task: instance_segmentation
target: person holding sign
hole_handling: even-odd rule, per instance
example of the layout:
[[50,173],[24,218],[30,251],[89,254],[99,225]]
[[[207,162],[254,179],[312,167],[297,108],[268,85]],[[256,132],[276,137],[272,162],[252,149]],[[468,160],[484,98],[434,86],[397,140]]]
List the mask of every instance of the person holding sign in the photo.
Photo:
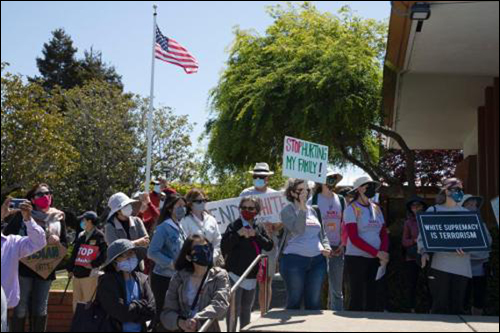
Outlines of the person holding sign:
[[[221,245],[222,253],[226,263],[226,268],[229,273],[230,280],[232,287],[236,283],[253,262],[263,251],[271,251],[274,245],[272,240],[265,231],[263,226],[257,222],[256,218],[261,210],[260,200],[254,196],[242,198],[239,207],[241,217],[229,225],[222,238]],[[231,313],[228,314],[228,331],[235,332],[237,323],[239,318],[241,329],[250,323],[252,306],[254,302],[257,282],[257,277],[259,270],[259,266],[256,266],[236,291],[236,318],[230,318]],[[231,323],[234,323],[235,327],[231,327]]]
[[343,311],[343,283],[344,261],[344,255],[345,245],[342,241],[343,215],[346,204],[344,198],[335,193],[334,190],[343,177],[339,174],[329,170],[327,174],[326,184],[316,183],[312,198],[308,201],[308,205],[313,206],[318,206],[322,216],[322,220],[326,230],[326,234],[329,240],[332,252],[328,260],[329,294],[329,308],[334,311]]
[[[20,284],[20,302],[14,310],[14,319],[11,329],[17,331],[24,331],[24,323],[29,312],[31,314],[34,331],[44,332],[46,328],[49,291],[53,281],[56,279],[55,272],[57,265],[64,257],[67,247],[65,214],[52,206],[53,200],[53,193],[47,184],[36,184],[26,195],[26,199],[33,205],[32,216],[36,223],[44,229],[47,239],[47,245],[40,251],[28,257],[22,259],[19,266]],[[4,230],[5,235],[17,235],[24,236],[28,235],[28,229],[21,213],[13,215]]]
[[[473,300],[471,314],[477,316],[482,316],[486,302],[488,278],[491,274],[490,257],[490,251],[481,251],[479,252],[470,252],[473,279],[469,283],[466,295],[466,304],[468,304],[471,299]],[[483,202],[483,198],[479,196],[475,196],[468,194],[464,196],[464,197],[461,203],[462,207],[475,212],[480,210]],[[492,237],[486,224],[484,226],[490,247],[492,243]]]
[[[472,277],[471,256],[461,249],[457,249],[456,252],[437,252],[432,254],[432,261],[428,277],[431,294],[433,299],[431,312],[434,314],[464,314],[466,293],[467,285]],[[443,181],[441,189],[436,199],[436,205],[426,210],[430,212],[468,212],[460,204],[464,197],[462,181],[456,178],[450,178]],[[431,256],[425,250],[422,238],[422,234],[420,234],[418,240],[418,250],[421,255],[421,264],[423,268],[431,261]]]
[[[2,289],[6,295],[8,308],[13,308],[18,305],[20,297],[19,274],[18,276],[20,258],[30,255],[40,250],[46,246],[46,237],[45,232],[31,217],[32,206],[27,200],[21,204],[18,209],[14,209],[10,208],[11,199],[7,199],[2,205],[1,210],[1,217],[2,221],[15,214],[20,213],[23,222],[26,226],[27,236],[11,235],[6,236],[2,231],[1,238],[1,270],[2,276],[1,281]],[[19,327],[18,320],[14,317],[14,327]]]
[[321,310],[321,293],[323,282],[327,273],[327,260],[331,254],[331,247],[321,220],[320,210],[307,205],[309,191],[306,180],[290,178],[285,191],[287,200],[292,202],[282,210],[280,215],[284,224],[285,232],[279,252],[283,254],[280,260],[280,271],[286,286],[288,298],[287,309],[292,310],[300,310],[304,298],[305,310]]
[[383,270],[389,263],[389,239],[383,214],[379,206],[372,201],[381,185],[380,183],[374,181],[369,177],[360,177],[354,183],[353,195],[354,199],[346,209],[344,217],[348,235],[348,240],[346,250],[345,267],[351,294],[348,307],[348,311],[377,311],[377,277],[380,266]]
[[105,262],[107,245],[104,238],[104,233],[96,228],[98,217],[95,212],[89,211],[78,217],[82,231],[78,236],[74,243],[73,251],[67,267],[69,278],[73,277],[73,311],[75,312],[78,303],[87,303],[92,301],[94,296],[98,281],[99,271],[99,267]]
[[[263,250],[263,254],[267,254],[268,258],[266,259],[267,277],[258,280],[259,286],[259,303],[262,316],[269,307],[272,297],[272,286],[273,278],[276,274],[277,262],[277,254],[278,234],[282,227],[282,223],[276,223],[264,222],[265,230],[272,239],[274,244],[273,249],[268,252]],[[275,193],[276,191],[269,187],[269,180],[270,176],[274,175],[274,171],[270,171],[269,164],[262,162],[256,164],[253,171],[249,171],[253,178],[253,186],[242,191],[239,197],[252,196],[256,196],[269,193]],[[267,285],[268,305],[265,304],[266,294],[266,283],[265,279],[267,279]]]

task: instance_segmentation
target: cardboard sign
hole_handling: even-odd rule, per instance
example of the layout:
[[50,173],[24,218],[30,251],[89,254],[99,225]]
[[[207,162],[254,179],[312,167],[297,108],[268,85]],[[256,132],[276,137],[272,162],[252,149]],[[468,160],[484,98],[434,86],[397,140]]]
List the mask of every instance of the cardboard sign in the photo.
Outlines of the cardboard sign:
[[488,251],[490,247],[485,228],[485,226],[477,212],[427,212],[417,214],[417,218],[420,232],[425,248],[427,252],[453,252],[461,248],[464,252],[480,251]]
[[[240,217],[239,210],[239,205],[243,197],[238,197],[229,199],[212,202],[207,203],[207,209],[211,215],[215,217],[219,225],[220,232],[224,233],[228,225]],[[286,199],[283,192],[276,192],[272,193],[268,193],[256,196],[261,200],[262,211],[257,218],[257,222],[265,222],[276,223],[280,222],[280,212],[289,203]]]
[[499,197],[497,197],[491,201],[492,208],[497,221],[497,227],[499,224]]
[[87,268],[92,268],[91,263],[91,262],[95,260],[99,254],[99,247],[85,244],[81,244],[83,245],[80,245],[79,250],[77,256],[75,260],[75,265],[77,266],[81,266]]
[[283,176],[288,177],[313,181],[319,183],[326,183],[326,179],[328,162],[328,147],[326,146],[306,141],[286,136],[284,140],[283,165]]
[[50,244],[45,247],[41,250],[27,257],[20,259],[21,262],[29,268],[45,279],[56,269],[58,265],[66,255],[67,250],[62,244],[59,243],[55,244]]

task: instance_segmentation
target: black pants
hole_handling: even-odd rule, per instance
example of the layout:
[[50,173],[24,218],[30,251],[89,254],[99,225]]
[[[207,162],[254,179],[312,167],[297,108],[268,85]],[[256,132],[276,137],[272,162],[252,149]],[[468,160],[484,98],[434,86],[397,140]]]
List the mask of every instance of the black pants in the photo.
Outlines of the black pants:
[[156,313],[152,327],[156,331],[161,330],[160,322],[161,324],[160,318],[163,307],[166,294],[168,290],[171,279],[157,274],[151,273],[151,288],[155,298],[156,309]]
[[487,288],[487,284],[488,280],[486,276],[476,276],[478,277],[473,277],[473,279],[469,281],[467,289],[466,298],[466,304],[468,308],[470,305],[470,301],[472,298],[472,306],[477,309],[484,309],[486,304]]
[[457,315],[464,314],[465,306],[465,300],[467,288],[470,279],[466,277],[431,269],[429,273],[429,285],[431,292],[433,301],[432,308],[432,314],[450,314]]
[[405,261],[405,271],[406,279],[405,277],[406,282],[408,302],[409,308],[413,310],[416,308],[416,298],[418,281],[421,269],[418,265],[416,261]]
[[345,269],[348,281],[350,293],[348,308],[349,311],[368,311],[372,312],[377,311],[377,285],[376,276],[380,264],[378,259],[373,259],[355,256],[345,256]]

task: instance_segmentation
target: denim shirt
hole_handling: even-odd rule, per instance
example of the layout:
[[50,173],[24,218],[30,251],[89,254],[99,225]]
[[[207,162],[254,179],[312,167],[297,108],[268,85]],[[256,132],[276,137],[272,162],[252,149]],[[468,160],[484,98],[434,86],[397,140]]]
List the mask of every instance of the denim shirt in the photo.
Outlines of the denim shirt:
[[159,225],[156,229],[148,250],[148,257],[156,263],[152,273],[170,278],[173,277],[176,272],[174,266],[175,262],[186,239],[185,234],[181,226],[169,219]]

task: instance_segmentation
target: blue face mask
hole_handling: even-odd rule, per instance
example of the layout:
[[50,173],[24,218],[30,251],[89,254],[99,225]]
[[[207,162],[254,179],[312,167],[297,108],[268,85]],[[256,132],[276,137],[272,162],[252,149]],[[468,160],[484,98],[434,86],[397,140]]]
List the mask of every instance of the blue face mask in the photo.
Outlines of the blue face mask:
[[261,188],[265,187],[266,184],[264,179],[258,178],[256,179],[254,179],[253,184],[254,182],[254,187],[257,188]]
[[200,266],[206,267],[210,266],[213,262],[213,253],[212,249],[210,245],[197,245],[193,247],[192,262]]
[[453,191],[452,191],[450,196],[454,201],[458,203],[462,201],[464,196],[464,192],[461,190],[455,190]]
[[80,223],[80,226],[82,230],[85,230],[86,226],[85,220],[84,222],[83,219]]
[[129,273],[130,273],[135,270],[135,269],[138,265],[138,258],[134,256],[128,259],[117,263],[117,267],[119,271],[123,271]]

